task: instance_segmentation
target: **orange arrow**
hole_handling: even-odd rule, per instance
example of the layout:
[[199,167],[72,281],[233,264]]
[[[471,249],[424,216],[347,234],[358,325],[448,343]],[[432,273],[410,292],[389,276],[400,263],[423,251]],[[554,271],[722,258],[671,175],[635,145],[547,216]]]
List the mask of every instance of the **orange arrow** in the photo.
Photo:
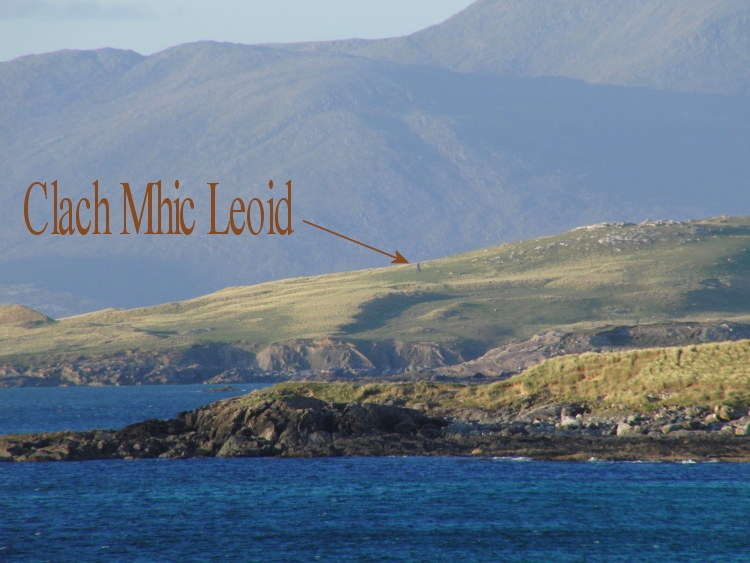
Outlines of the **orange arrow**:
[[308,221],[303,219],[303,223],[307,224],[339,237],[367,248],[392,258],[394,258],[391,263],[398,264],[408,264],[409,262],[396,250],[395,256],[346,236]]

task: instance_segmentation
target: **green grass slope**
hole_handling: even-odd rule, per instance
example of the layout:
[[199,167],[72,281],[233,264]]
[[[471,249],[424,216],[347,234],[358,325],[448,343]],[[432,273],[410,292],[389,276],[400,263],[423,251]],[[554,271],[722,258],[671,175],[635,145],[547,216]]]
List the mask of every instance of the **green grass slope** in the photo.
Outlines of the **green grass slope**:
[[201,342],[224,342],[259,348],[271,343],[297,339],[331,337],[348,340],[465,343],[480,350],[549,329],[582,330],[609,325],[645,323],[676,319],[748,319],[750,308],[750,218],[721,218],[683,223],[654,222],[637,225],[607,224],[580,228],[563,234],[483,249],[421,264],[421,272],[412,264],[230,288],[194,300],[123,311],[111,309],[63,319],[48,325],[0,325],[0,358],[7,362],[133,349],[183,348]]
[[617,353],[572,355],[553,359],[528,369],[514,378],[478,389],[467,389],[462,396],[467,399],[473,397],[481,404],[513,405],[517,406],[555,402],[582,402],[602,408],[616,407],[647,411],[663,406],[710,405],[750,405],[750,341],[745,340],[736,342],[714,343],[697,346],[638,350]]
[[391,384],[297,383],[283,383],[247,396],[246,400],[253,402],[275,397],[296,394],[340,402],[356,401],[381,403],[393,401],[409,406],[420,404],[432,407],[477,407],[489,410],[529,407],[544,404],[574,402],[586,404],[595,410],[622,409],[645,412],[664,407],[701,405],[706,406],[726,405],[735,406],[750,406],[750,340],[716,343],[685,347],[659,348],[614,353],[572,355],[548,360],[504,381],[486,385],[472,386],[424,382]]

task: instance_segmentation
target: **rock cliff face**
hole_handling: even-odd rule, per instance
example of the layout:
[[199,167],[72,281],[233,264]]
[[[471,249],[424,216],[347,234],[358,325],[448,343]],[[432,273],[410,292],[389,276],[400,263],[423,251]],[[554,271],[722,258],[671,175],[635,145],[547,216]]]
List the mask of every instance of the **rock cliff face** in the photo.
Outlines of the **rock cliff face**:
[[395,341],[375,342],[350,342],[328,338],[320,340],[300,340],[289,343],[273,344],[258,354],[255,364],[258,368],[267,372],[296,372],[305,370],[318,371],[341,369],[357,372],[392,371],[407,369],[411,370],[456,364],[464,359],[459,351],[450,346],[432,342],[424,342],[408,343]]
[[464,360],[460,352],[436,343],[405,343],[401,342],[355,343],[328,338],[320,340],[302,340],[271,345],[256,354],[248,349],[238,345],[214,343],[193,346],[186,349],[173,349],[160,351],[132,350],[99,355],[64,358],[30,366],[23,366],[11,363],[0,364],[0,387],[79,385],[115,385],[271,382],[300,378],[305,379],[386,375],[453,364]]
[[236,346],[221,344],[195,345],[189,348],[158,351],[140,350],[131,350],[99,355],[64,357],[24,366],[13,363],[0,364],[0,387],[41,386],[174,384],[191,384],[205,382],[232,369],[239,370],[248,381],[276,381],[260,370],[252,368],[253,354]]
[[150,420],[117,430],[0,436],[0,461],[48,461],[109,459],[219,457],[301,457],[417,455],[525,456],[540,459],[587,460],[591,458],[619,460],[649,459],[750,461],[750,415],[723,406],[712,412],[697,407],[666,410],[650,415],[641,414],[592,416],[582,404],[547,405],[524,411],[483,411],[479,409],[448,409],[442,411],[401,407],[394,404],[336,403],[295,395],[256,402],[249,401],[248,396],[221,401],[190,412],[184,412],[172,421]]

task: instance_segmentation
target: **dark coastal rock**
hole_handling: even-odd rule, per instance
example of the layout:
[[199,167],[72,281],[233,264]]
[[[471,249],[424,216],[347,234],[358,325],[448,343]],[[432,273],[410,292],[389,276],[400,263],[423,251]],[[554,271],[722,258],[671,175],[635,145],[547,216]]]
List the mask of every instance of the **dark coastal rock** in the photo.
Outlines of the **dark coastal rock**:
[[552,405],[545,405],[529,409],[521,412],[516,419],[519,422],[532,423],[536,420],[542,419],[547,420],[556,419],[560,419],[563,408],[567,405],[561,404],[554,404]]
[[613,460],[700,460],[715,459],[750,462],[750,416],[704,425],[699,408],[664,409],[658,413],[602,416],[590,414],[585,406],[572,404],[551,405],[520,412],[480,412],[476,409],[445,409],[431,416],[420,410],[385,404],[327,402],[316,398],[294,395],[251,403],[247,396],[224,400],[189,412],[182,412],[173,420],[149,420],[112,431],[69,432],[0,436],[0,461],[50,461],[112,459],[218,457],[306,457],[416,455],[491,456],[523,456],[537,459],[568,460],[608,459]]

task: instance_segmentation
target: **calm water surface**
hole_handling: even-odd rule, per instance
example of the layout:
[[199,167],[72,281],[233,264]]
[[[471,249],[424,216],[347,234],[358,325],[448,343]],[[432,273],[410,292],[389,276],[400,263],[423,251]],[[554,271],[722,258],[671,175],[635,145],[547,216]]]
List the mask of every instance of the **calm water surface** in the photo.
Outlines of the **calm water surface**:
[[266,386],[262,384],[234,384],[235,392],[209,391],[226,387],[222,385],[187,385],[79,387],[17,388],[0,388],[0,434],[61,431],[60,430],[116,429],[132,423],[154,418],[167,419],[175,417],[180,411],[193,409],[218,400],[247,393]]
[[[566,463],[445,458],[359,458],[355,459],[255,459],[153,460],[20,464],[0,464],[0,562],[58,561],[174,562],[193,561],[369,561],[447,562],[480,561],[527,562],[750,562],[750,464]],[[79,427],[117,426],[152,416],[168,416],[222,396],[217,393],[201,393],[202,386],[178,388],[90,388],[83,394],[65,394],[79,389],[58,390],[65,401],[58,404],[41,390],[2,390],[0,410],[12,406],[16,415],[3,414],[4,428],[34,426],[34,412],[43,412],[44,425],[61,420]],[[34,391],[26,402],[5,391]]]
[[363,458],[357,459],[260,459],[154,460],[0,465],[0,561],[378,561],[634,562],[750,562],[750,465],[698,464],[557,463],[443,458]]

